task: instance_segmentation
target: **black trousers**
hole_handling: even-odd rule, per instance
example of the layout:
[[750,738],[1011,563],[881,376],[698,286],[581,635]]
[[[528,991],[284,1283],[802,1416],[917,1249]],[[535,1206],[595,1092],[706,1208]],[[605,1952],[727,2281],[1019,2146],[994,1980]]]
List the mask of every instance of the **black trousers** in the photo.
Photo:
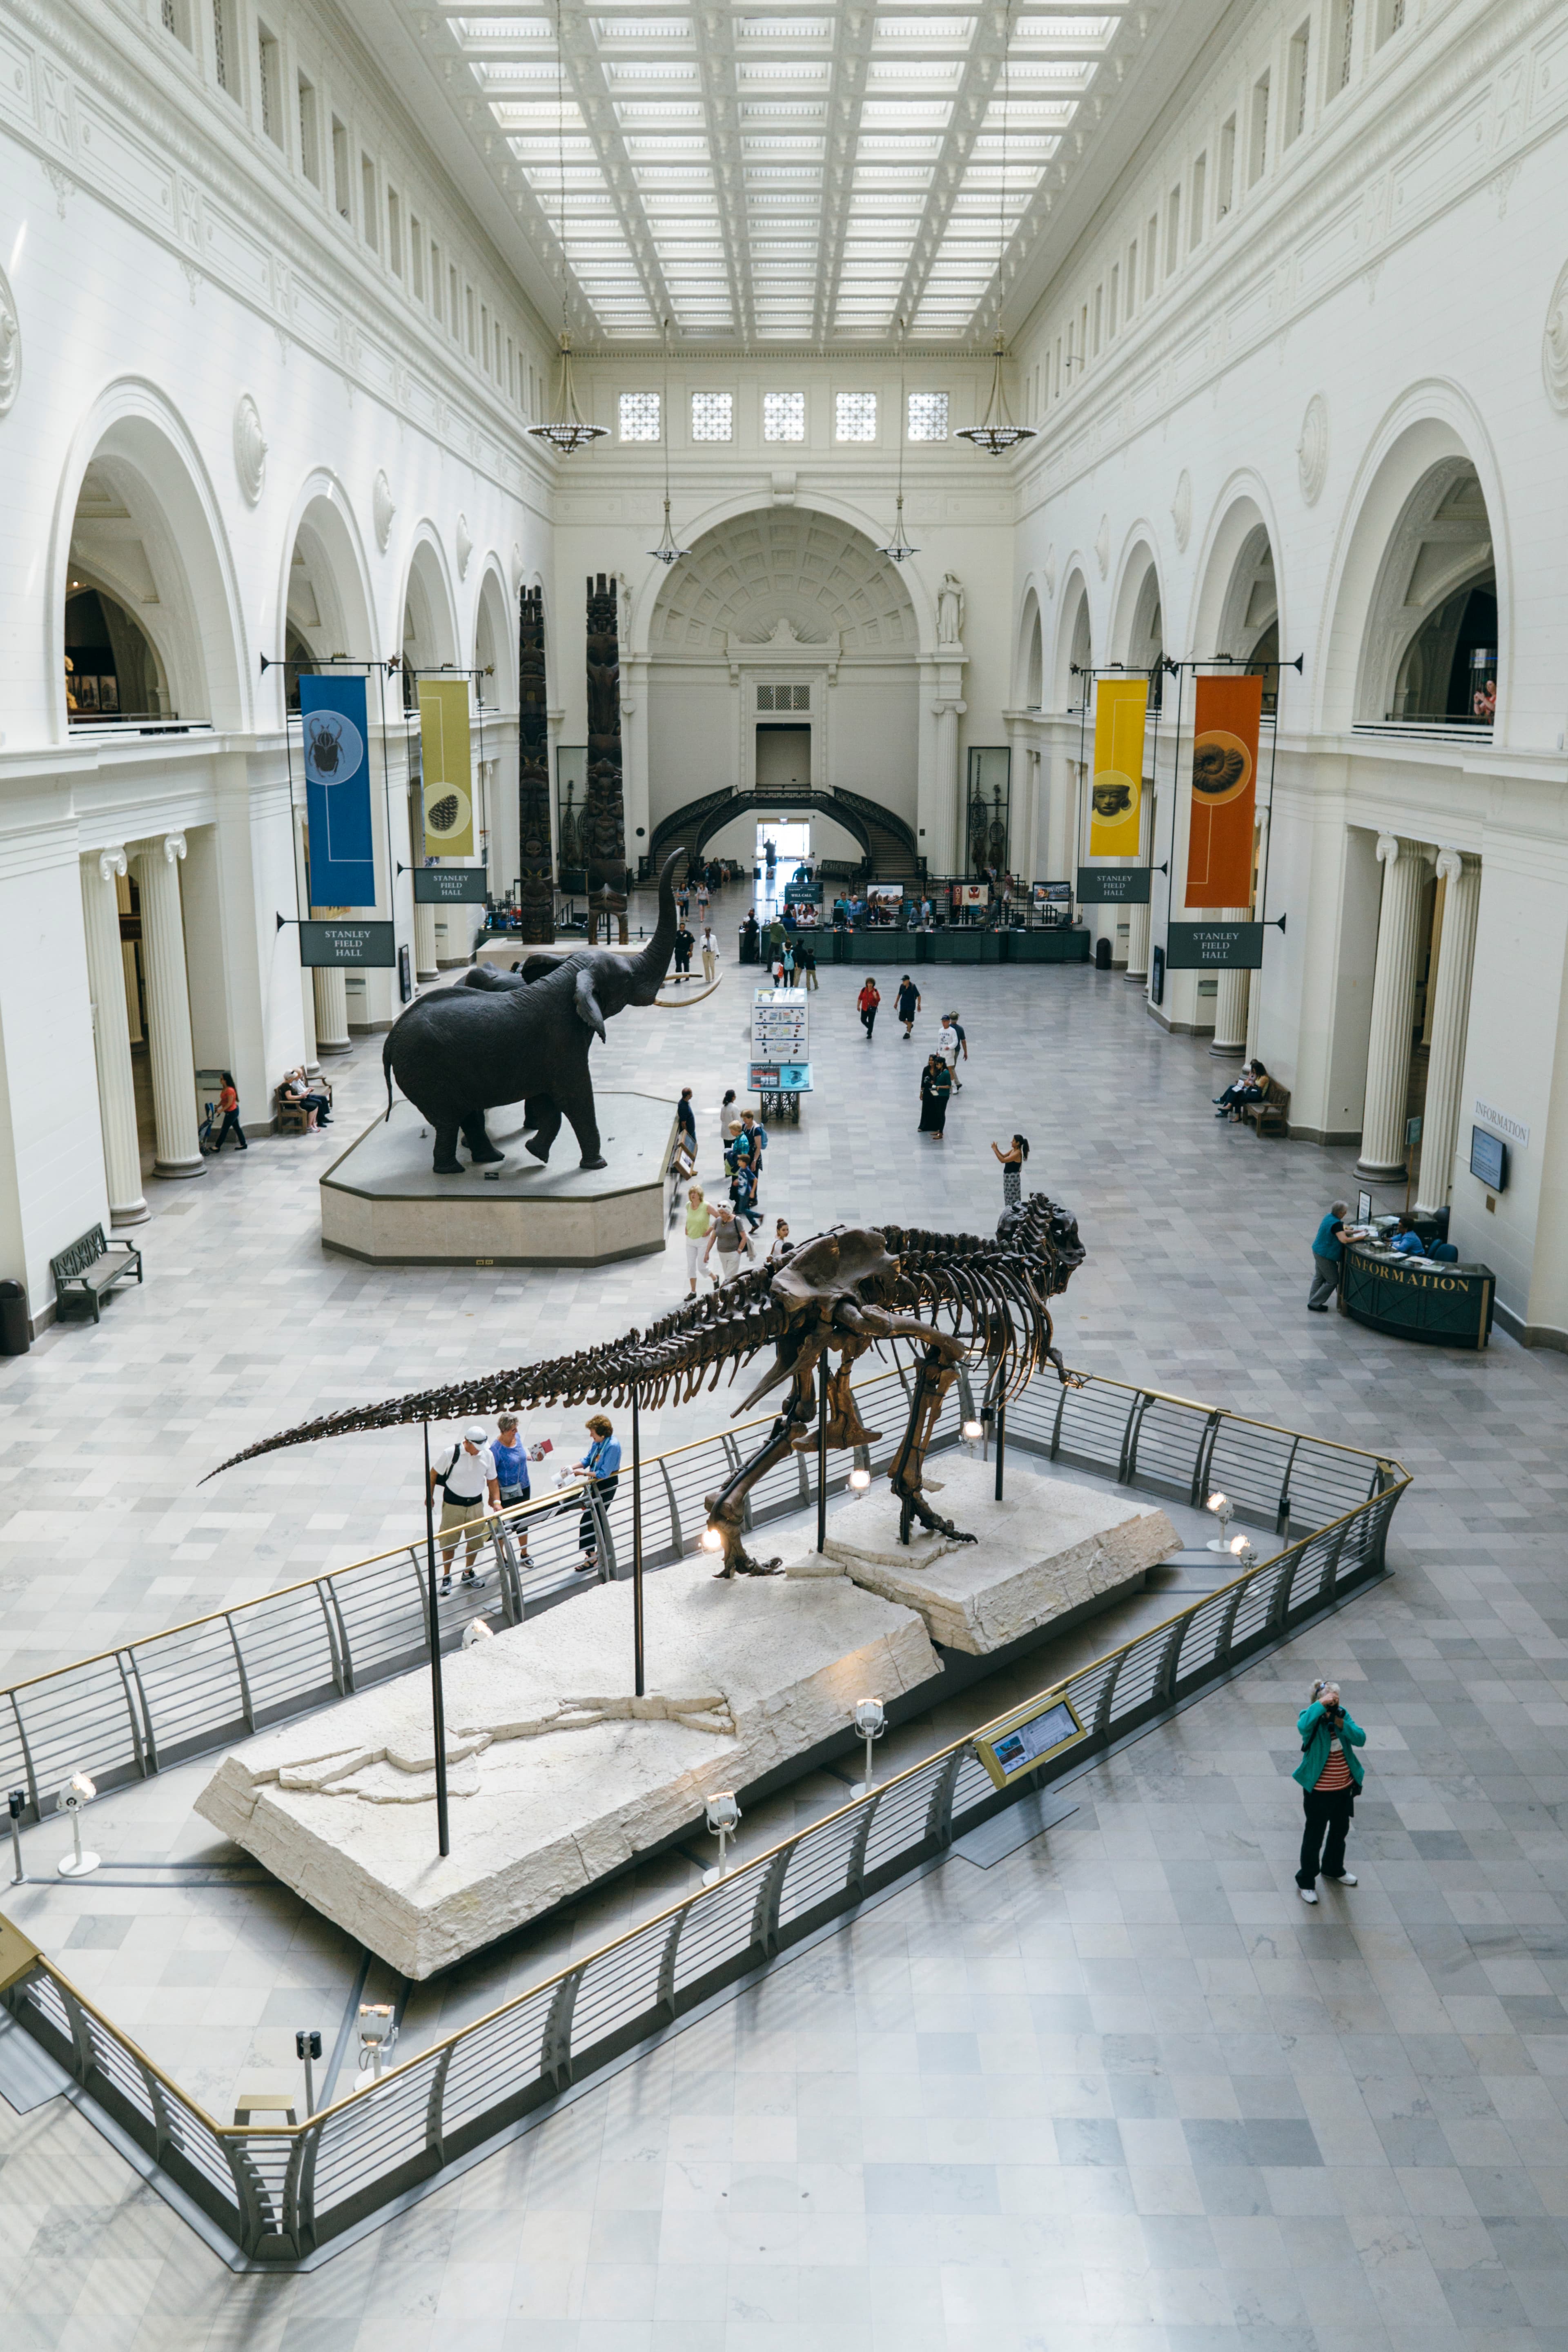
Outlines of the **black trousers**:
[[[594,1513],[585,1507],[581,1516],[579,1528],[579,1544],[585,1554],[596,1557],[598,1536],[597,1528]],[[598,1486],[597,1496],[601,1506],[606,1508],[616,1494],[618,1483],[618,1474]]]
[[242,1150],[247,1148],[237,1111],[230,1111],[226,1114],[215,1147],[215,1154],[219,1151],[232,1131]]
[[860,1012],[860,1019],[869,1039],[873,1035],[875,1020],[879,1005]]
[[1304,1825],[1296,1884],[1307,1889],[1314,1885],[1320,1871],[1332,1880],[1344,1874],[1346,1837],[1351,1824],[1356,1790],[1352,1788],[1332,1791],[1303,1790]]

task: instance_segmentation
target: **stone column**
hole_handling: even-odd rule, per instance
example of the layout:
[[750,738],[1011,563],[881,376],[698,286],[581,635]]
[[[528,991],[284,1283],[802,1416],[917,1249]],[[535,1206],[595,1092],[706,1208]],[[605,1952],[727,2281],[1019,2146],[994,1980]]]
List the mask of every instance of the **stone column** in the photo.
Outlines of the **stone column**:
[[[143,1042],[136,946],[133,940],[121,940],[121,947],[129,1040],[133,1045]],[[120,914],[129,915],[132,912],[128,872],[115,877],[117,909]]]
[[117,1227],[146,1222],[150,1213],[142,1194],[140,1153],[119,919],[117,879],[127,872],[127,857],[121,846],[83,859],[80,868],[88,971],[93,1011],[95,1055],[105,1171],[111,1224]]
[[[1250,972],[1243,969],[1226,969],[1216,974],[1215,1025],[1209,1049],[1211,1055],[1241,1059],[1246,1050]],[[1219,919],[1226,922],[1244,922],[1250,917],[1250,908],[1228,908],[1220,909]]]
[[1448,1202],[1454,1157],[1459,1131],[1462,1087],[1481,873],[1480,862],[1448,846],[1440,850],[1436,871],[1446,883],[1443,923],[1433,1010],[1429,1018],[1430,1054],[1423,1125],[1417,1213],[1432,1214]]
[[415,918],[414,936],[416,976],[421,982],[437,978],[437,944],[436,924],[436,910],[433,905],[416,902],[414,908]]
[[163,1179],[191,1178],[205,1174],[199,1147],[189,1001],[178,867],[187,850],[184,834],[173,833],[138,847],[136,854],[145,962],[156,1143],[153,1173]]
[[1377,837],[1376,855],[1384,873],[1373,985],[1362,1144],[1355,1172],[1373,1181],[1393,1183],[1406,1174],[1405,1140],[1413,1026],[1420,898],[1426,862],[1419,845],[1384,833]]
[[[316,1043],[318,1054],[333,1055],[348,1052],[352,1045],[347,1019],[346,974],[342,967],[315,967],[310,973],[314,1001]],[[312,916],[321,919],[323,910],[312,908]]]
[[960,847],[959,813],[961,808],[958,770],[958,717],[961,706],[956,698],[942,698],[933,707],[935,720],[935,804],[939,818],[938,854],[943,862],[939,871],[952,874],[964,871]]
[[[1247,1000],[1245,1059],[1255,1061],[1258,1051],[1262,986],[1262,971],[1260,968],[1255,977],[1250,975]],[[1260,877],[1266,873],[1268,841],[1269,809],[1264,805],[1257,814],[1258,841],[1254,869]],[[1261,915],[1266,909],[1261,898],[1258,909]]]
[[[1128,982],[1146,985],[1149,969],[1152,927],[1152,905],[1148,902],[1129,907],[1128,960],[1124,977]],[[1145,779],[1141,798],[1139,858],[1145,866],[1149,861],[1155,814],[1155,793],[1152,781]]]

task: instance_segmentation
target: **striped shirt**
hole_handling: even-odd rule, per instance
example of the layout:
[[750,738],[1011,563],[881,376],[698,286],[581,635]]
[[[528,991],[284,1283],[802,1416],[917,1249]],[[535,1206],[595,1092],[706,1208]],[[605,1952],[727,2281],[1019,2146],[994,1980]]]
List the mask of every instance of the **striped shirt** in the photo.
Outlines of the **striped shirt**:
[[1331,1741],[1328,1759],[1314,1786],[1315,1792],[1334,1792],[1353,1787],[1353,1782],[1342,1741],[1336,1738]]

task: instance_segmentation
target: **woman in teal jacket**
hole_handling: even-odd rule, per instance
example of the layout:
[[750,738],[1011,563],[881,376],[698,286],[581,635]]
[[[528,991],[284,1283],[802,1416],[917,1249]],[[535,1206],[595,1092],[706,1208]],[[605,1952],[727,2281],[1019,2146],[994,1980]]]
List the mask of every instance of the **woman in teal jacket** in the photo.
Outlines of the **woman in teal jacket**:
[[1356,1874],[1345,1869],[1345,1843],[1356,1796],[1363,1785],[1365,1772],[1354,1750],[1365,1742],[1365,1732],[1342,1707],[1338,1685],[1320,1680],[1313,1685],[1308,1705],[1297,1720],[1302,1745],[1301,1761],[1291,1777],[1303,1788],[1304,1828],[1296,1882],[1303,1902],[1318,1903],[1316,1883],[1321,1864],[1322,1875],[1344,1886],[1355,1886]]

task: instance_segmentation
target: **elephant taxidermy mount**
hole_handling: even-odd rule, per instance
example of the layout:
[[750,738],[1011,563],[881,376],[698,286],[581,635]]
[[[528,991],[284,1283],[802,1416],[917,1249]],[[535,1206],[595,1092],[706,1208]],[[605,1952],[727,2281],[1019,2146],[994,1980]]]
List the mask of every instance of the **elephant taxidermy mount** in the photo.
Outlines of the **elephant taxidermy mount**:
[[584,949],[561,960],[530,957],[521,978],[475,967],[460,984],[418,999],[397,1019],[386,1039],[383,1055],[390,1119],[394,1080],[435,1130],[434,1171],[440,1176],[465,1173],[457,1153],[459,1132],[474,1164],[500,1162],[504,1157],[485,1131],[486,1109],[521,1101],[525,1108],[526,1150],[544,1163],[565,1118],[577,1140],[584,1170],[604,1168],[588,1057],[593,1037],[605,1038],[605,1022],[630,1005],[653,1005],[668,968],[678,929],[671,876],[681,851],[668,856],[658,877],[658,922],[650,939],[635,957],[609,950]]

